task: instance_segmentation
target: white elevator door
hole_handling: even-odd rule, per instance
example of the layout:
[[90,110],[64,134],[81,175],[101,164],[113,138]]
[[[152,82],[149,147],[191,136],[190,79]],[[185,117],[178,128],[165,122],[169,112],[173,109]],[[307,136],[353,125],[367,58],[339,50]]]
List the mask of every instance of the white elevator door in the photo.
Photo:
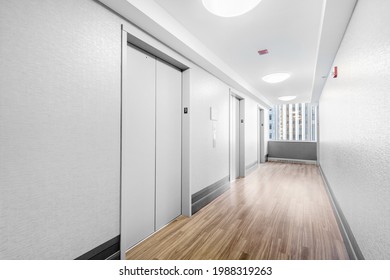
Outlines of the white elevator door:
[[181,214],[181,72],[175,68],[139,50],[129,46],[127,50],[127,73],[125,90],[122,95],[122,180],[121,203],[121,257],[123,258],[126,251],[168,223]]
[[175,68],[163,62],[157,61],[156,70],[156,230],[160,229],[181,214],[181,72]]
[[239,177],[240,169],[239,170],[240,156],[240,100],[234,97],[232,99],[233,104],[232,105],[232,134],[233,132],[232,139],[233,140],[232,147],[232,162],[233,166],[232,169],[233,175],[232,173],[232,178],[235,179]]
[[123,92],[122,99],[122,195],[121,238],[124,240],[120,243],[124,252],[154,232],[155,228],[155,116],[155,72],[156,62],[155,58],[145,54],[129,46],[127,49],[127,75],[126,79],[127,87],[127,91]]

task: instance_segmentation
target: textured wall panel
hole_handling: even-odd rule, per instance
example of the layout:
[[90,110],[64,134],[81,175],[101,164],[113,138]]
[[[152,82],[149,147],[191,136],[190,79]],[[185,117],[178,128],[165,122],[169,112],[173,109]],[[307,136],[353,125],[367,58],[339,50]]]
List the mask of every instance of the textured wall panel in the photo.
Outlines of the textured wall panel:
[[[191,164],[191,193],[193,194],[210,185],[229,175],[229,87],[225,84],[213,76],[202,69],[196,67],[191,70],[191,90],[190,103],[191,125],[190,123],[191,133],[191,146],[190,150]],[[216,133],[216,145],[214,149],[213,144],[213,121],[210,120],[210,106],[217,110],[217,116],[218,120],[214,122]]]
[[245,102],[245,166],[252,164],[257,161],[258,153],[258,107],[256,103],[250,99],[246,99]]
[[[229,175],[229,86],[202,69],[197,67],[191,68],[191,84],[190,88],[191,96],[190,104],[191,124],[191,147],[190,152],[191,162],[190,166],[191,192],[193,194]],[[245,165],[250,164],[257,160],[257,104],[251,99],[244,95],[241,96],[245,99],[245,142],[246,146],[245,155]],[[210,106],[218,111],[218,120],[214,124],[217,132],[216,139],[216,148],[213,147],[213,124],[210,118]],[[265,152],[267,152],[268,134],[268,110],[265,110],[265,137],[266,141],[264,142]]]
[[339,66],[339,78],[328,80],[320,100],[320,163],[324,172],[359,245],[365,258],[370,259],[390,259],[390,253],[390,143],[390,123],[389,119],[390,105],[390,19],[388,15],[390,10],[390,2],[385,0],[360,0],[358,3],[338,53],[334,65]]
[[23,0],[17,1],[1,1],[0,16],[0,180],[0,218],[1,224],[0,259],[70,259],[75,258],[119,234],[119,165],[120,83],[121,35],[119,19],[94,1]]

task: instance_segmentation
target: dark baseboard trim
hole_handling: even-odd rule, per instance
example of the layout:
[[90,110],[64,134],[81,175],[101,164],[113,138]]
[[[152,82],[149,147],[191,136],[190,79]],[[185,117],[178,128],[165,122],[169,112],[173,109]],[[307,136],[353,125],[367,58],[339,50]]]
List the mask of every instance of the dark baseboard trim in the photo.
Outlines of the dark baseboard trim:
[[119,259],[120,241],[120,235],[119,235],[100,245],[75,259],[76,260],[102,260],[111,259],[109,260]]
[[248,171],[256,166],[257,166],[258,162],[257,160],[252,163],[247,165],[246,167],[246,171]]
[[318,164],[319,170],[325,185],[328,196],[331,202],[334,213],[345,245],[350,259],[353,260],[363,260],[365,259],[360,249],[351,229],[337,201],[335,196],[325,175],[320,164]]
[[118,251],[112,255],[105,260],[120,260],[120,251]]
[[203,189],[192,195],[191,200],[192,198],[192,214],[195,214],[197,212],[216,198],[230,188],[229,180],[229,176],[226,176],[226,177]]
[[280,158],[268,157],[268,161],[271,162],[276,162],[289,163],[306,164],[313,164],[317,165],[317,161],[315,160],[304,160],[296,159]]

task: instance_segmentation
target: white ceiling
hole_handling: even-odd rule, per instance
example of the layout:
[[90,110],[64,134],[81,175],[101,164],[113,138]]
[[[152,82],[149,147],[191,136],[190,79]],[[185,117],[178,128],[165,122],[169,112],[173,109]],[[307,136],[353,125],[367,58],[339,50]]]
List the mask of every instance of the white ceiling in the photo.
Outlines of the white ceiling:
[[[325,82],[334,59],[357,0],[264,0],[254,9],[248,13],[234,18],[224,18],[212,15],[202,6],[202,0],[99,0],[150,34],[226,82],[236,89],[260,99],[266,106],[283,103],[276,98],[285,95],[297,95],[297,99],[290,102],[317,102]],[[268,84],[262,81],[263,76],[275,72],[287,72],[291,74],[291,78],[280,84]],[[260,57],[257,51],[265,48],[269,50],[269,54]]]
[[[263,0],[255,9],[244,15],[232,18],[224,18],[213,15],[204,8],[201,0],[188,1],[178,0],[154,0],[190,32],[202,41],[205,46],[218,56],[274,104],[280,102],[277,97],[285,95],[295,95],[299,97],[293,102],[310,102],[311,95],[321,21],[322,1],[304,0]],[[287,72],[291,74],[291,78],[282,83],[276,84],[268,84],[261,79],[263,76],[277,72]],[[268,48],[269,54],[261,56],[256,51]]]
[[[277,97],[287,95],[295,95],[299,97],[293,102],[309,102],[311,97],[313,78],[316,62],[323,1],[319,0],[263,0],[255,9],[244,15],[232,18],[224,18],[213,15],[204,8],[201,0],[184,1],[180,0],[153,0],[167,11],[191,33],[201,40],[205,46],[218,56],[273,103],[280,103]],[[276,84],[268,84],[260,79],[264,76],[276,72],[287,72],[291,74],[291,78],[282,83]],[[262,49],[269,49],[269,54],[261,56],[256,52]]]

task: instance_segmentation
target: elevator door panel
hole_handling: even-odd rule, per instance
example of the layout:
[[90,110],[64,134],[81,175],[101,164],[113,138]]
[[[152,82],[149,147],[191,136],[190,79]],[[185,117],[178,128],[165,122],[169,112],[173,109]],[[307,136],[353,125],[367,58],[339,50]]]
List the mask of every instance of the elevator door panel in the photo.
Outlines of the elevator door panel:
[[232,176],[231,176],[233,180],[239,177],[240,171],[239,166],[240,168],[240,102],[237,98],[233,97],[232,100],[232,144],[231,142],[232,148],[231,160],[232,166]]
[[164,226],[181,214],[181,72],[175,68],[163,62],[157,61],[156,70],[156,228],[157,230]]
[[155,58],[148,55],[129,46],[127,49],[127,80],[126,92],[123,92],[122,101],[122,226],[121,233],[122,243],[125,248],[120,248],[125,251],[154,232],[155,198],[155,72],[156,62]]

